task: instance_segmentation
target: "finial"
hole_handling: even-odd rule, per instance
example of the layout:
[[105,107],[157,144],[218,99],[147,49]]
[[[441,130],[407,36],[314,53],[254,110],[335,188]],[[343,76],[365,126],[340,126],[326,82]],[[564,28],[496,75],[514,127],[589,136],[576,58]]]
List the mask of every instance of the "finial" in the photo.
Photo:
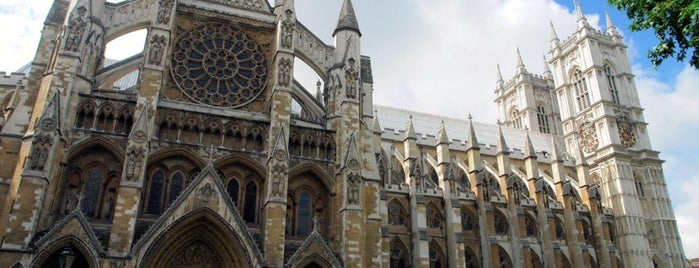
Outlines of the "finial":
[[578,20],[585,19],[584,15],[582,11],[581,6],[579,2],[579,0],[575,0],[574,3],[576,11],[576,15],[578,19]]
[[614,35],[618,34],[618,32],[616,30],[616,28],[606,7],[605,5],[605,14],[607,30],[607,33]]
[[313,230],[311,231],[315,232],[319,232],[320,228],[320,221],[318,216],[314,216],[313,219]]
[[473,117],[469,112],[467,119],[470,121],[472,121]]
[[517,47],[516,52],[517,50],[517,54],[518,66],[524,66],[522,58],[519,47]]
[[503,80],[503,79],[500,66],[499,65],[498,63],[497,66],[497,74],[498,82],[504,81]]
[[467,148],[474,148],[478,149],[479,147],[472,119],[474,118],[472,117],[470,113],[468,116],[469,122],[469,132],[467,144]]
[[500,128],[502,124],[502,123],[499,118],[498,120],[497,118],[496,123]]
[[557,35],[557,31],[556,33],[555,27],[552,21],[550,21],[551,33],[552,34],[551,39],[553,40],[557,40],[555,41],[559,40],[558,36]]

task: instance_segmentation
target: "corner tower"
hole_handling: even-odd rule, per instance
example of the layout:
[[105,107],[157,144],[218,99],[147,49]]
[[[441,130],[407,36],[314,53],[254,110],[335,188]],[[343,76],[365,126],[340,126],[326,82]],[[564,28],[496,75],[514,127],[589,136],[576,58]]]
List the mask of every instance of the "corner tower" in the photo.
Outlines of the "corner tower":
[[625,264],[630,267],[683,267],[684,256],[662,169],[662,161],[650,143],[647,128],[627,53],[627,47],[607,14],[607,30],[604,32],[591,27],[576,0],[577,28],[571,37],[564,42],[560,42],[554,33],[549,54],[556,95],[559,104],[562,123],[562,133],[568,152],[578,152],[576,158],[586,157],[590,164],[591,182],[581,182],[581,187],[600,186],[603,205],[612,209],[615,219],[611,232],[615,234]]
[[545,63],[545,70],[543,75],[533,74],[527,71],[522,59],[519,49],[517,49],[518,65],[514,77],[506,82],[502,78],[500,68],[498,65],[498,79],[495,92],[496,97],[495,100],[498,106],[498,118],[503,125],[520,129],[526,128],[543,133],[550,134],[560,134],[560,114],[557,103],[557,97],[554,93],[554,82],[547,64]]

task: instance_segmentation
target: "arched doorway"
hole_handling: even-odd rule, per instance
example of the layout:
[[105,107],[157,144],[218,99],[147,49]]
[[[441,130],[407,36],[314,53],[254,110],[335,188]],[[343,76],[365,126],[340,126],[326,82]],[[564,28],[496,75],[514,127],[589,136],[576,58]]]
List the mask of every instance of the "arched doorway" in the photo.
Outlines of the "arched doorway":
[[216,214],[207,207],[183,217],[165,232],[161,233],[147,251],[139,267],[188,268],[198,267],[209,268],[219,268],[252,267],[253,265],[249,251],[244,245],[238,234]]

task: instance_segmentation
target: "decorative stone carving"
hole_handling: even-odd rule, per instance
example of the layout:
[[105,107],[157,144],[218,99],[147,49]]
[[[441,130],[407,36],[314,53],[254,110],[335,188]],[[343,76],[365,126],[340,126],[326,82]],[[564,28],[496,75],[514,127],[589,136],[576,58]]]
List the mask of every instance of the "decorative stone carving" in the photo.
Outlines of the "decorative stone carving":
[[167,40],[166,36],[162,35],[154,35],[151,39],[150,43],[151,45],[149,53],[148,62],[150,64],[160,66],[162,62],[162,58]]
[[140,144],[144,143],[147,139],[147,136],[145,132],[141,130],[138,130],[134,132],[133,139],[134,142]]
[[125,267],[125,261],[123,260],[112,260],[110,263],[110,268],[121,268]]
[[53,137],[48,134],[44,135],[36,135],[33,141],[32,150],[30,158],[30,168],[34,170],[38,170],[40,171],[44,169],[49,152],[50,149],[53,144]]
[[281,47],[285,49],[291,49],[293,45],[293,35],[295,26],[293,21],[289,18],[292,14],[292,10],[285,10],[287,17],[282,23],[281,26]]
[[145,149],[141,147],[136,146],[132,146],[127,153],[127,158],[126,177],[128,181],[134,181],[138,179],[141,173],[143,165],[143,160],[145,156]]
[[193,27],[180,34],[173,43],[173,53],[170,71],[175,85],[192,101],[212,106],[237,108],[247,104],[255,100],[264,90],[267,82],[268,68],[267,52],[265,48],[267,44],[261,34],[236,28],[234,24],[209,23]]
[[171,12],[174,0],[160,0],[160,7],[158,11],[157,22],[163,24],[167,24],[170,22]]
[[288,167],[284,164],[278,163],[272,166],[272,188],[271,197],[275,197],[282,198],[286,192],[285,185],[285,176],[287,173]]
[[350,58],[346,67],[345,73],[346,85],[347,83],[346,90],[346,94],[347,98],[355,99],[357,96],[357,86],[359,75],[358,71],[355,67],[355,60],[352,58]]
[[217,255],[209,246],[197,241],[189,245],[180,252],[174,256],[177,256],[171,260],[168,267],[221,267],[221,262]]
[[84,6],[79,6],[81,7],[77,7],[77,13],[72,14],[72,17],[68,25],[68,32],[67,37],[65,43],[65,50],[75,52],[79,50],[87,24],[87,20],[86,16],[87,10]]
[[291,74],[293,66],[292,63],[291,59],[285,58],[283,58],[279,60],[278,67],[278,85],[283,87],[287,87],[290,85],[291,81],[292,74]]
[[581,142],[582,150],[586,153],[591,153],[595,151],[598,147],[599,143],[598,136],[594,124],[586,123],[580,127],[579,131],[578,131],[581,139],[580,144]]
[[284,161],[286,158],[286,151],[282,150],[277,150],[274,155],[274,158],[279,161]]
[[360,169],[360,164],[358,160],[356,159],[350,159],[348,162],[348,167],[353,170],[357,170]]
[[348,176],[347,185],[347,200],[348,204],[353,205],[357,205],[359,204],[360,196],[360,190],[362,179],[360,175],[356,174],[352,174]]
[[198,198],[202,199],[204,202],[208,202],[210,200],[216,198],[217,194],[216,190],[212,187],[210,183],[206,183],[204,186],[200,187],[197,191]]
[[56,123],[54,119],[52,118],[45,118],[41,120],[41,126],[43,130],[50,131],[55,129],[56,127]]

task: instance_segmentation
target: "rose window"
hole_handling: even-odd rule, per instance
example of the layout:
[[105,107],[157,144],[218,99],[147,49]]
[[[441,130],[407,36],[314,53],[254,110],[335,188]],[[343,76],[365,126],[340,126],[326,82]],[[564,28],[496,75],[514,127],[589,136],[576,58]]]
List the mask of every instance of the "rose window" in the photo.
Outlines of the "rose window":
[[195,28],[183,34],[175,41],[172,60],[171,72],[175,82],[180,89],[193,100],[204,104],[223,107],[239,107],[252,101],[262,92],[266,83],[267,73],[267,60],[263,49],[249,34],[228,25],[220,24],[210,24]]

